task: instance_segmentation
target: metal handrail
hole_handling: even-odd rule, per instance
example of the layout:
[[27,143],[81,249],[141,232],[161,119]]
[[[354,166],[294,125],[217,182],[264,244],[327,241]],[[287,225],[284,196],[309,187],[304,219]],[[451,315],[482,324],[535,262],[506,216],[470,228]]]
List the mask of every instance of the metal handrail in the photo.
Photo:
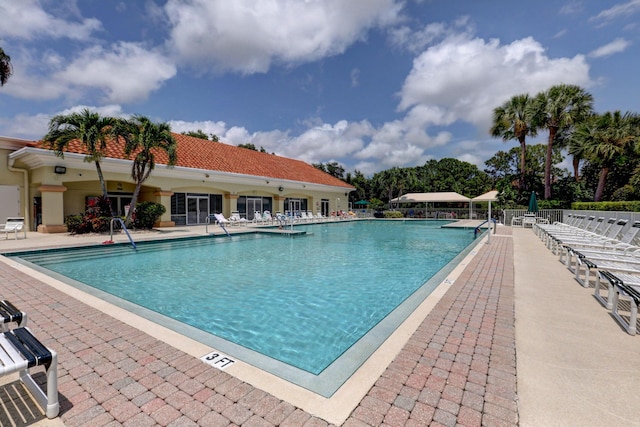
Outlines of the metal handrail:
[[[212,215],[208,215],[210,216],[207,216],[205,224],[205,233],[208,234],[209,234],[208,230],[208,226],[210,223]],[[222,223],[218,222],[218,223],[220,226],[224,231],[229,238],[231,238],[231,235]]]
[[122,228],[127,236],[131,244],[134,249],[137,249],[136,243],[133,240],[125,225],[124,221],[120,218],[115,217],[111,219],[110,224],[110,241],[113,241],[113,227],[114,221],[120,223]]

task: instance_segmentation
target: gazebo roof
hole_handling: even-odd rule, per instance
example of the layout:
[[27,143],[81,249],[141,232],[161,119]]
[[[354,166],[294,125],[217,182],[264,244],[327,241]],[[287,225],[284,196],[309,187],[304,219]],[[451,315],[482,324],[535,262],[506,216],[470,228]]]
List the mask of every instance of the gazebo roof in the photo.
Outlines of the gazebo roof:
[[400,203],[414,203],[437,202],[464,202],[469,203],[471,199],[456,192],[432,192],[430,193],[408,193],[393,199],[389,202]]
[[497,190],[493,190],[476,197],[471,200],[474,202],[482,202],[497,201],[497,196],[498,192]]

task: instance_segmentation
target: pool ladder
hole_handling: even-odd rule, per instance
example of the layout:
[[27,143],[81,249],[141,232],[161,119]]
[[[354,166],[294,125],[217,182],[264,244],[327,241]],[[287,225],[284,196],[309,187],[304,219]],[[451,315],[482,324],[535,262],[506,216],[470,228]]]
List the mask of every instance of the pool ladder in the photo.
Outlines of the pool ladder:
[[134,249],[138,249],[128,230],[125,225],[124,221],[120,218],[115,217],[111,219],[110,226],[110,241],[113,241],[113,228],[114,222],[118,222],[121,226],[129,240],[131,244]]

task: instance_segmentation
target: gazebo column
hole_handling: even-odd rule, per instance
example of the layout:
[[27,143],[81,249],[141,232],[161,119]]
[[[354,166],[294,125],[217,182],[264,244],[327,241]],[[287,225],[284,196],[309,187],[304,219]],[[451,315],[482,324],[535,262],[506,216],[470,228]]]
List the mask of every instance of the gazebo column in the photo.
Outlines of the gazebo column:
[[154,192],[154,196],[156,197],[156,202],[162,204],[166,209],[164,214],[160,218],[154,225],[156,227],[175,227],[175,222],[171,220],[171,197],[174,193],[170,191],[159,190]]
[[64,199],[63,195],[67,188],[62,185],[43,185],[37,188],[40,191],[42,200],[42,223],[37,226],[37,231],[43,233],[63,233],[67,232],[67,228],[64,222]]

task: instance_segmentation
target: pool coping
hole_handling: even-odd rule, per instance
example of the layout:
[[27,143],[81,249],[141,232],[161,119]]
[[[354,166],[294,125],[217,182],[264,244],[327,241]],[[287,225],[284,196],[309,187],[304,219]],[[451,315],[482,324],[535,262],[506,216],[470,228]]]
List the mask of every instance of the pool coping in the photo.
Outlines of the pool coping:
[[[335,424],[342,424],[396,356],[431,310],[453,284],[457,278],[477,253],[479,244],[487,239],[485,235],[473,242],[460,254],[446,265],[452,267],[448,273],[444,268],[437,274],[440,284],[411,313],[378,347],[330,397],[325,397],[301,387],[238,359],[226,372],[239,379]],[[155,338],[198,358],[211,352],[214,348],[154,322],[63,282],[35,269],[2,256],[1,260],[10,265],[91,306],[111,315],[131,326],[144,331]]]

